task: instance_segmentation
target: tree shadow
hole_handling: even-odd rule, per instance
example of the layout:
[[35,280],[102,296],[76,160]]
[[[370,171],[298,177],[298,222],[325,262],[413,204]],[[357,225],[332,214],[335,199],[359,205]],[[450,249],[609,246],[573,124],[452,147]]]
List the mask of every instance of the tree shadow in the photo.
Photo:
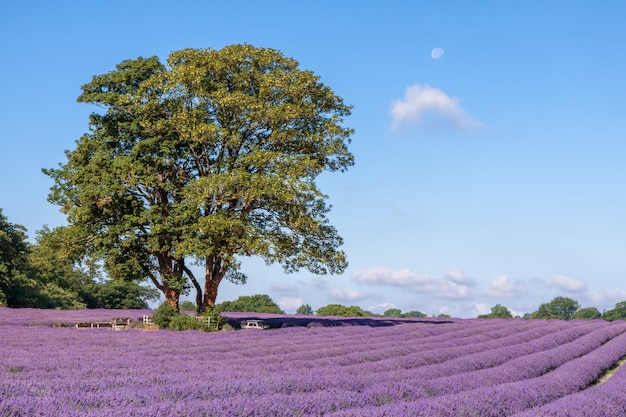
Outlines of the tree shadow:
[[403,318],[381,317],[347,317],[327,316],[281,315],[262,313],[225,312],[221,315],[226,318],[229,325],[235,328],[240,328],[242,323],[248,320],[260,320],[271,329],[291,327],[330,327],[353,326],[386,327],[405,324],[413,324],[418,323],[436,325],[453,323],[456,321],[449,319],[425,318]]

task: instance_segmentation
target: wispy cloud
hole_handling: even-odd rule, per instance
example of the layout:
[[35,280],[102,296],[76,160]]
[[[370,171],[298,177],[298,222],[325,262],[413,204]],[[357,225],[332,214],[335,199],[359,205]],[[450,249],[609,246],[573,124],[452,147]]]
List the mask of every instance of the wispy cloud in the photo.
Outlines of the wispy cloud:
[[557,275],[550,278],[547,284],[548,287],[568,292],[579,292],[583,291],[587,289],[587,285],[583,281],[561,275]]
[[403,287],[411,287],[415,286],[419,287],[435,283],[436,281],[433,276],[419,274],[409,269],[393,270],[389,268],[381,267],[376,267],[365,270],[359,270],[355,271],[352,277],[352,280],[361,283]]
[[397,131],[402,127],[408,125],[416,125],[428,130],[446,129],[465,130],[482,126],[482,123],[471,118],[459,104],[461,100],[455,97],[450,97],[443,91],[425,84],[416,84],[406,88],[404,99],[393,101],[391,111],[392,123],[391,127],[392,131]]
[[472,312],[473,316],[485,315],[491,313],[491,306],[485,303],[481,303],[473,302],[474,309],[473,307]]
[[442,278],[436,278],[430,275],[420,274],[409,269],[393,270],[389,268],[380,267],[376,267],[365,270],[358,270],[353,273],[351,279],[357,283],[384,286],[399,287],[430,294],[435,297],[445,299],[464,299],[472,296],[469,286],[474,285],[473,279],[467,276],[460,270],[455,270],[442,274]]
[[297,309],[304,304],[304,299],[299,297],[281,297],[277,302],[277,303],[281,309],[287,312],[293,312],[297,310]]
[[365,294],[355,290],[344,288],[345,289],[333,288],[330,292],[330,297],[336,300],[343,301],[354,301],[361,300],[365,298]]
[[443,273],[442,278],[451,282],[462,285],[473,286],[477,284],[476,280],[472,277],[465,274],[459,267],[454,269]]
[[511,298],[521,296],[527,293],[527,289],[524,285],[515,283],[511,281],[507,275],[500,275],[492,280],[487,289],[487,294],[494,297],[501,298]]
[[278,282],[273,282],[270,284],[270,288],[275,291],[284,293],[288,293],[296,291],[299,288],[296,286]]
[[383,303],[374,305],[368,307],[367,310],[370,311],[377,313],[382,313],[389,309],[393,309],[397,308],[394,304],[387,302]]
[[605,290],[598,292],[589,292],[588,296],[593,303],[598,305],[598,307],[602,306],[606,306],[609,308],[613,308],[614,305],[625,300],[626,300],[626,291],[622,290]]

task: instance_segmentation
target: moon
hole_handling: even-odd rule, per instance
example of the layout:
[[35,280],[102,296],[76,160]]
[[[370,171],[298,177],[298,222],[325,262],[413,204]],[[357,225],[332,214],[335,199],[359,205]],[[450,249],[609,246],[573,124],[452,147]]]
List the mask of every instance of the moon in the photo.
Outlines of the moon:
[[444,55],[445,51],[441,48],[434,48],[431,52],[431,57],[436,60],[441,58]]

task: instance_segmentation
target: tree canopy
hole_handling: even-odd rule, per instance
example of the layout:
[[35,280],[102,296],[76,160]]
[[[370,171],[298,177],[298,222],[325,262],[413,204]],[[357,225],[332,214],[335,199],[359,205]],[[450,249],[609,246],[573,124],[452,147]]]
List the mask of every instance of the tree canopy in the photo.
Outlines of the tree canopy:
[[320,316],[332,316],[355,317],[362,317],[373,316],[374,314],[370,312],[362,310],[359,306],[346,306],[339,304],[329,304],[329,305],[321,307],[316,310],[316,314]]
[[620,320],[626,320],[626,301],[623,301],[616,304],[614,308],[605,312],[603,316],[604,319],[609,321]]
[[582,320],[590,320],[599,319],[603,316],[602,315],[599,310],[595,307],[585,307],[587,308],[582,308],[577,311],[576,312],[573,317],[573,319]]
[[408,311],[410,312],[402,313],[401,317],[405,318],[414,317],[421,318],[428,317],[427,314],[423,313],[419,311]]
[[499,304],[497,304],[491,308],[491,310],[490,314],[483,315],[479,315],[478,318],[512,318],[513,316],[510,310],[506,307]]
[[427,317],[427,315],[421,312],[417,311],[410,311],[406,313],[402,313],[400,309],[395,308],[391,308],[383,312],[382,316],[385,317],[389,317],[408,318],[415,317],[420,318]]
[[10,223],[0,210],[0,306],[71,309],[90,308],[147,308],[147,301],[159,298],[155,291],[131,282],[119,283],[101,279],[96,265],[90,264],[79,265],[64,248],[65,228],[59,228],[51,230],[46,227],[36,233],[36,244],[30,244],[27,240],[26,230],[23,226]]
[[544,303],[540,305],[537,311],[531,314],[531,318],[536,319],[556,319],[569,320],[573,319],[576,312],[580,309],[580,305],[576,300],[566,297],[560,296],[556,297],[548,303]]
[[27,240],[26,229],[21,225],[10,223],[0,210],[0,306],[17,307],[62,308],[84,308],[85,304],[78,293],[79,287],[90,279],[81,272],[75,269],[71,261],[62,258],[59,253],[55,251],[53,233],[45,229],[38,234],[36,245],[29,244]]
[[296,310],[296,314],[305,315],[313,315],[314,313],[313,309],[312,308],[309,304],[303,304]]
[[[0,210],[0,306],[13,306],[19,303],[19,300],[32,299],[31,290],[34,285],[32,278],[32,269],[29,264],[28,259],[29,248],[26,238],[26,229],[21,225],[10,223]],[[35,302],[33,299],[28,302]]]
[[269,295],[263,294],[256,294],[258,295],[246,296],[240,296],[237,300],[231,301],[225,301],[216,305],[215,307],[218,312],[258,312],[265,313],[284,314],[284,313],[277,304],[273,301]]
[[[167,301],[177,309],[179,297],[194,287],[199,308],[214,305],[219,284],[224,279],[243,284],[247,277],[240,271],[240,256],[259,256],[269,263],[280,263],[287,273],[305,268],[316,274],[342,273],[347,265],[345,253],[338,248],[344,243],[327,218],[327,197],[316,187],[316,177],[324,171],[344,171],[354,163],[347,146],[354,131],[341,125],[352,109],[313,73],[299,68],[299,63],[275,50],[235,44],[222,49],[184,49],[170,54],[165,65],[154,57],[122,61],[112,72],[96,76],[84,87],[77,101],[100,106],[104,111],[90,115],[89,132],[79,138],[73,151],[66,151],[67,161],[56,169],[43,170],[55,181],[48,200],[61,206],[68,220],[72,246],[103,262],[108,275],[114,279],[139,280],[147,278],[165,295]],[[204,265],[204,289],[190,268],[193,261]]]
[[394,308],[389,308],[391,309],[387,309],[383,314],[384,317],[402,317],[402,314],[400,309]]

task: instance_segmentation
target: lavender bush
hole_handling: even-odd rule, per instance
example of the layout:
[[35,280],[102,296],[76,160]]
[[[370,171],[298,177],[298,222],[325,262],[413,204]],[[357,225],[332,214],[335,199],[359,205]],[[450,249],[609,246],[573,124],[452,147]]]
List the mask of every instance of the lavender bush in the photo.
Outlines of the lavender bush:
[[[114,317],[138,318],[150,311],[61,311],[0,309],[0,416],[205,416],[209,417],[244,416],[330,416],[334,417],[359,416],[622,416],[626,415],[626,371],[619,370],[608,382],[594,386],[594,380],[626,354],[626,322],[593,321],[385,319],[331,318],[228,313],[229,320],[259,318],[271,323],[275,330],[244,330],[213,333],[99,329],[53,328],[53,323],[110,319]],[[594,404],[602,411],[593,414]]]

